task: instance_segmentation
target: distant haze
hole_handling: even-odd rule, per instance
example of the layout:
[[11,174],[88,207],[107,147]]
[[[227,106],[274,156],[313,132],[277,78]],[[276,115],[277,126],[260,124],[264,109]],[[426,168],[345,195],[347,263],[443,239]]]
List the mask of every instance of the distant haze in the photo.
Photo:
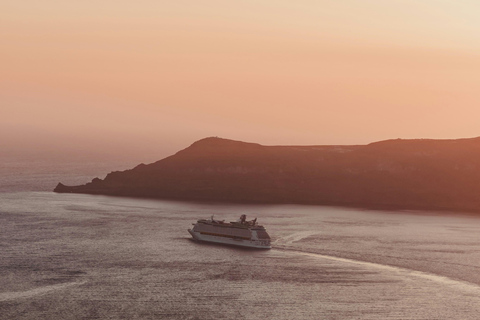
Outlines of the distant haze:
[[406,0],[285,1],[281,0],[231,1],[31,1],[5,0],[0,3],[0,155],[16,154],[38,156],[90,154],[153,160],[169,155],[204,137],[215,136],[270,145],[361,144],[392,138],[454,138],[479,136],[480,102],[480,1]]

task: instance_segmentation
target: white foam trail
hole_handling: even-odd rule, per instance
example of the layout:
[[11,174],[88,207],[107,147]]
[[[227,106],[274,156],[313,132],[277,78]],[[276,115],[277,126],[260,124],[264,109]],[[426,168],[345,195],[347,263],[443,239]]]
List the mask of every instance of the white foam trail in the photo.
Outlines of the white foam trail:
[[30,298],[39,295],[43,295],[56,290],[64,289],[71,286],[84,284],[86,281],[82,282],[65,283],[54,285],[46,286],[25,291],[15,292],[6,292],[0,293],[0,302],[11,300],[14,300],[22,298]]
[[446,277],[428,273],[394,266],[386,265],[375,263],[356,260],[325,255],[298,251],[288,250],[286,251],[294,253],[315,258],[325,259],[347,263],[355,264],[364,266],[372,268],[380,269],[401,274],[406,276],[417,277],[425,279],[439,283],[453,288],[472,293],[476,294],[480,294],[480,286],[472,283],[461,281],[456,280]]
[[276,240],[275,243],[286,244],[291,244],[294,242],[299,241],[310,236],[315,235],[321,233],[317,231],[300,231],[302,232],[297,232],[282,238]]

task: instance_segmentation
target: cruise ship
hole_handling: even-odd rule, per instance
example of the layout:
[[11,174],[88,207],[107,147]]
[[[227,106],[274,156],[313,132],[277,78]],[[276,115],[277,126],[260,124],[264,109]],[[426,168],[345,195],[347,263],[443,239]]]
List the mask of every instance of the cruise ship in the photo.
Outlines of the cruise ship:
[[233,222],[225,223],[224,220],[215,220],[213,216],[209,219],[201,219],[194,223],[192,229],[188,229],[194,240],[201,241],[218,243],[246,247],[265,249],[271,249],[270,237],[264,227],[257,224],[256,219],[249,221],[246,220],[246,215],[242,214],[237,221]]

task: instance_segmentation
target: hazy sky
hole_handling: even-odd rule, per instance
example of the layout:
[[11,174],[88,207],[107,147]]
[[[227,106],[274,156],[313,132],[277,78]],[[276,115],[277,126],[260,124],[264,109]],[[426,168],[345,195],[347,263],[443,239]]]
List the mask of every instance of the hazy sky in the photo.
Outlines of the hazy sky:
[[0,147],[3,153],[31,151],[55,154],[78,152],[123,154],[168,155],[203,137],[215,136],[264,144],[361,144],[392,138],[455,138],[480,136],[480,0],[323,0],[161,1],[106,1],[0,0]]

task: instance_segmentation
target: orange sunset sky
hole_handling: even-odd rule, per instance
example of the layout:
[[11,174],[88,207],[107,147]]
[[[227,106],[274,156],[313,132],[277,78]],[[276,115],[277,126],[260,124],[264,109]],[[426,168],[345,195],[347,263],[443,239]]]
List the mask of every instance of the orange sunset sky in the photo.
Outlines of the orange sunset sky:
[[361,144],[392,138],[455,138],[480,136],[480,0],[325,0],[161,1],[106,1],[0,0],[0,147],[3,153],[18,154],[107,153],[117,156],[142,154],[159,158],[173,153],[204,137],[215,136],[270,145]]

